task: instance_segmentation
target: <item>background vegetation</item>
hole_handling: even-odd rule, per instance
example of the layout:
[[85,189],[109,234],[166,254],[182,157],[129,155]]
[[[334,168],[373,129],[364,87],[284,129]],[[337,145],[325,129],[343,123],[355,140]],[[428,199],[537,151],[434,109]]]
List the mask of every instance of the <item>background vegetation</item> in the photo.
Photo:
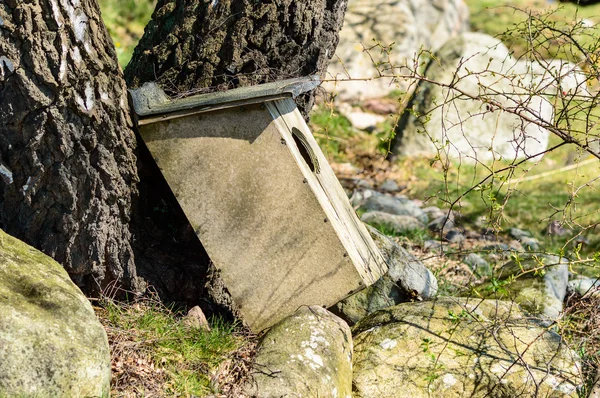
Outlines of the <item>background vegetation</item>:
[[[385,160],[397,115],[392,115],[372,132],[358,131],[325,100],[312,113],[311,128],[331,162],[350,163],[362,170],[361,175],[377,181],[391,178],[402,184],[404,195],[458,213],[464,227],[474,229],[489,228],[498,236],[505,236],[510,228],[515,226],[530,231],[541,243],[542,251],[580,259],[571,271],[595,277],[600,276],[600,234],[599,183],[600,167],[597,159],[573,146],[563,145],[537,160],[516,165],[498,161],[488,167],[443,162],[439,159],[399,159],[394,165]],[[152,300],[120,305],[107,298],[96,310],[108,329],[113,349],[114,397],[134,396],[141,391],[174,396],[201,395],[221,391],[236,380],[236,373],[231,368],[231,357],[243,357],[253,350],[251,340],[240,334],[239,328],[212,319],[212,332],[187,327],[182,312],[165,307]],[[595,59],[580,60],[582,53],[555,37],[537,45],[520,32],[530,15],[543,15],[548,24],[591,26],[600,21],[600,6],[580,7],[575,5],[543,1],[513,0],[501,2],[490,0],[465,0],[471,11],[471,29],[500,37],[517,57],[560,58],[579,63],[591,76],[597,76]],[[154,0],[100,0],[103,16],[115,44],[121,65],[125,67],[155,5]],[[593,330],[598,330],[597,299],[589,297],[570,306],[561,326],[568,336],[589,339],[589,344],[581,346],[580,352],[596,364],[600,346]],[[578,29],[574,37],[592,55],[599,48],[600,33],[595,26],[589,30]],[[422,248],[425,258],[428,251],[421,247],[426,240],[441,237],[424,230],[398,236],[401,242]],[[583,108],[572,108],[567,119],[575,123],[574,130],[586,132],[590,129],[579,115]],[[451,251],[443,260],[436,259],[436,265],[427,264],[440,276],[453,264]],[[457,284],[452,284],[452,278],[440,278],[450,282],[442,287],[442,292],[455,293]],[[566,234],[549,234],[549,227],[554,220]],[[399,103],[403,101],[403,93],[395,92],[386,100]],[[159,383],[149,387],[143,380],[149,376]],[[587,111],[594,117],[600,113],[595,104]],[[562,144],[560,138],[552,137],[551,146]],[[590,88],[597,92],[594,81],[590,80]]]

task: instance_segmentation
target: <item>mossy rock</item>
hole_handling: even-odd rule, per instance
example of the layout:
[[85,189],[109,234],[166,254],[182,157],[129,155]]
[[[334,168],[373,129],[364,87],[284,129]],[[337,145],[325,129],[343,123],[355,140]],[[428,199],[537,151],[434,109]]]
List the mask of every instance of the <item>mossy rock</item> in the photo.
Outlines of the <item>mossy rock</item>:
[[300,397],[350,397],[352,384],[352,340],[350,330],[347,324],[339,318],[321,307],[313,306],[299,308],[293,315],[281,321],[270,329],[260,343],[255,361],[253,373],[245,389],[247,396],[261,398]]
[[68,276],[63,267],[49,257],[0,230],[0,397],[103,397],[109,395],[110,373],[110,353],[106,333],[96,317],[90,303]]
[[430,298],[436,295],[438,287],[436,277],[420,261],[389,237],[384,235],[371,226],[365,225],[388,266],[388,270],[376,283],[341,301],[335,307],[335,311],[352,325],[367,315],[381,309],[404,302]]
[[497,273],[494,286],[490,281],[477,288],[478,295],[501,300],[510,300],[516,302],[528,313],[551,321],[557,319],[563,309],[563,302],[567,293],[568,279],[568,262],[556,256],[531,256],[508,262],[501,267]]
[[516,304],[506,301],[441,297],[436,300],[416,303],[405,303],[376,312],[359,322],[353,330],[354,338],[353,381],[354,397],[374,397],[379,398],[405,396],[413,398],[428,397],[477,397],[500,398],[527,397],[577,397],[577,389],[581,384],[579,357],[567,348],[560,336],[525,317]]

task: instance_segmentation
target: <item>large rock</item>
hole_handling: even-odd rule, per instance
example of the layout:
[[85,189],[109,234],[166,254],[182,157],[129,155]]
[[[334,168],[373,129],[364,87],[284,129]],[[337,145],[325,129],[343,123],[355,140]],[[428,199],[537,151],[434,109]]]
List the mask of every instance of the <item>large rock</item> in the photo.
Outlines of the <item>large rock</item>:
[[57,397],[95,397],[108,396],[110,379],[110,353],[106,333],[97,319],[89,302],[68,276],[65,270],[57,263],[45,255],[0,230],[0,397],[22,396]]
[[425,225],[420,222],[417,218],[407,215],[396,215],[379,211],[371,211],[363,214],[361,217],[362,221],[369,224],[382,226],[388,229],[395,234],[404,234],[413,231],[425,229]]
[[498,299],[508,299],[513,300],[529,313],[551,321],[557,319],[563,309],[563,303],[567,293],[569,272],[567,260],[554,256],[528,256],[517,260],[509,261],[497,271],[495,288],[491,283],[487,283],[478,289],[481,294]]
[[405,197],[400,197],[385,195],[372,195],[365,200],[361,207],[363,209],[367,211],[377,211],[397,215],[402,215],[411,216],[416,218],[423,223],[427,223],[429,221],[426,213],[413,201]]
[[[411,81],[407,79],[377,78],[379,74],[373,62],[383,62],[384,74],[388,76],[394,74],[406,74],[402,67],[411,63],[414,58],[422,49],[435,51],[449,38],[468,29],[468,9],[462,0],[349,0],[343,28],[340,33],[340,40],[335,54],[328,68],[328,78],[343,80],[336,83],[327,83],[325,86],[328,91],[335,91],[340,99],[353,100],[385,96],[392,90],[398,87],[403,90],[407,90]],[[374,48],[367,52],[362,49],[373,47],[377,42],[384,46],[390,46],[391,54],[382,53],[381,48]],[[356,80],[346,81],[348,77],[355,79],[376,79],[365,81]]]
[[302,307],[293,315],[283,320],[271,328],[261,341],[255,361],[254,371],[251,375],[251,380],[246,387],[246,392],[249,396],[263,398],[298,397],[331,397],[350,398],[352,389],[352,339],[348,325],[342,320],[321,307]]
[[375,243],[378,247],[388,266],[388,271],[374,284],[347,298],[336,305],[335,310],[344,318],[351,323],[355,323],[367,315],[380,309],[389,307],[402,302],[431,298],[437,293],[438,286],[436,277],[421,262],[390,238],[369,226],[368,228]]
[[433,301],[403,304],[373,313],[354,327],[354,397],[373,398],[398,397],[484,397],[495,398],[518,397],[577,397],[576,388],[581,385],[579,359],[556,334],[532,322],[522,314],[516,304],[504,301],[457,298],[439,298]]
[[[586,91],[585,83],[581,84],[580,69],[554,60],[545,64],[511,58],[508,48],[495,38],[481,33],[463,33],[447,42],[438,52],[435,60],[431,62],[425,73],[427,79],[446,85],[453,85],[453,89],[428,82],[421,83],[409,105],[416,112],[405,112],[398,124],[392,150],[395,155],[436,155],[471,162],[503,158],[512,159],[535,155],[547,149],[549,132],[534,122],[553,123],[554,106],[544,96],[559,91]],[[483,101],[468,98],[469,95],[484,98]],[[496,103],[514,112],[500,110]]]

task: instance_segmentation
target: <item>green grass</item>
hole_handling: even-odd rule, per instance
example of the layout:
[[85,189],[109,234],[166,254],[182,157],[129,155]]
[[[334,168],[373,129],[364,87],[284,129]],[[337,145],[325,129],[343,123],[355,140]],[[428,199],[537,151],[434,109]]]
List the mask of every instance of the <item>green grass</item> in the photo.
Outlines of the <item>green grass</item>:
[[313,133],[322,150],[330,161],[344,162],[353,157],[358,153],[375,153],[382,156],[386,154],[388,149],[389,139],[393,131],[393,120],[388,118],[376,127],[375,131],[369,133],[355,129],[351,124],[349,120],[334,109],[326,105],[319,105],[311,114],[310,126]]
[[[531,49],[527,39],[530,26],[527,22],[529,13],[535,15],[542,16],[542,20],[550,24],[556,24],[563,29],[568,26],[572,27],[575,23],[586,20],[596,23],[600,21],[600,6],[596,5],[583,7],[579,7],[575,4],[554,2],[549,4],[544,0],[511,0],[500,2],[496,0],[466,0],[470,13],[470,24],[473,31],[482,32],[501,39],[514,53],[516,57],[528,53]],[[544,41],[539,35],[532,42],[537,43],[536,50],[540,52],[540,58],[559,58],[574,61],[578,56],[578,51],[556,40]],[[595,41],[588,30],[581,28],[576,28],[574,34],[581,43],[591,44]]]
[[[476,189],[471,189],[491,173],[481,166],[451,164],[445,172],[439,161],[433,165],[425,159],[416,159],[404,160],[401,165],[408,173],[417,176],[416,180],[410,185],[409,196],[423,199],[432,198],[427,202],[447,209],[453,203],[455,210],[459,211],[467,221],[475,222],[478,217],[485,215],[491,226],[499,230],[506,230],[513,226],[529,230],[549,248],[556,251],[566,243],[566,238],[552,238],[547,236],[546,228],[551,220],[566,221],[574,231],[569,237],[600,221],[600,212],[598,204],[598,182],[589,182],[600,173],[600,163],[596,161],[589,162],[577,169],[560,172],[570,154],[568,147],[563,147],[546,156],[536,165],[530,163],[498,173]],[[592,242],[592,248],[600,239],[599,232],[593,229],[585,233]],[[495,170],[507,167],[507,164],[496,163]],[[521,177],[534,179],[516,184]],[[551,171],[558,171],[554,174],[541,174]]]
[[120,65],[124,68],[131,58],[134,49],[143,34],[145,26],[148,22],[156,4],[156,0],[100,0],[99,3],[101,10],[103,20],[107,28],[115,46]]
[[[97,308],[97,313],[108,333],[112,351],[113,369],[113,387],[112,396],[126,396],[133,391],[153,391],[162,396],[203,396],[209,393],[216,393],[210,377],[219,366],[244,344],[244,339],[235,333],[235,326],[226,324],[217,319],[212,320],[210,332],[187,324],[181,314],[166,307],[157,301],[151,300],[140,301],[133,303],[120,303],[104,298],[101,308]],[[134,378],[126,379],[121,383],[116,382],[128,374],[142,373],[147,372],[150,379],[154,376],[156,385],[139,385]]]

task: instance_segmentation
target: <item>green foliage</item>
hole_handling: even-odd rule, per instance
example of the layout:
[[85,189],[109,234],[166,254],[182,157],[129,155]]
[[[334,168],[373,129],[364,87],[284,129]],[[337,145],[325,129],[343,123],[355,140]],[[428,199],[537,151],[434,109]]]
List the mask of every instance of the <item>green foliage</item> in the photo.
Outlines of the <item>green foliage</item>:
[[[473,31],[483,32],[501,39],[514,53],[516,57],[530,54],[532,45],[537,43],[532,42],[531,38],[544,40],[544,36],[551,39],[547,42],[539,42],[535,49],[542,58],[557,58],[573,60],[572,53],[570,54],[564,46],[559,40],[555,40],[539,27],[529,25],[529,32],[535,32],[536,36],[529,36],[520,29],[515,31],[515,27],[530,23],[529,14],[538,15],[550,24],[559,23],[577,24],[584,20],[588,20],[592,22],[600,22],[600,11],[598,7],[578,7],[577,4],[555,2],[551,4],[545,0],[511,0],[500,2],[496,0],[466,0],[470,13],[470,23]],[[578,39],[584,43],[588,42],[589,35],[579,35]]]
[[321,148],[328,158],[333,161],[345,162],[359,154],[368,153],[383,157],[388,152],[390,140],[393,134],[395,119],[389,118],[376,127],[375,131],[370,133],[358,130],[354,128],[348,119],[329,106],[323,105],[319,105],[311,114],[310,124],[314,135]]
[[311,113],[311,123],[314,128],[314,134],[323,151],[328,155],[332,156],[336,159],[341,159],[345,150],[348,146],[349,140],[356,136],[356,133],[348,119],[330,109],[325,106],[321,106]]
[[394,227],[389,225],[385,223],[374,223],[372,226],[378,230],[383,234],[389,236],[400,237],[404,238],[413,243],[418,244],[423,244],[424,241],[431,238],[428,230],[422,228],[418,228],[409,230],[399,233]]
[[107,28],[115,46],[120,65],[124,68],[130,60],[134,49],[143,34],[145,26],[149,20],[156,4],[156,0],[100,0],[99,3],[101,10],[103,20]]

